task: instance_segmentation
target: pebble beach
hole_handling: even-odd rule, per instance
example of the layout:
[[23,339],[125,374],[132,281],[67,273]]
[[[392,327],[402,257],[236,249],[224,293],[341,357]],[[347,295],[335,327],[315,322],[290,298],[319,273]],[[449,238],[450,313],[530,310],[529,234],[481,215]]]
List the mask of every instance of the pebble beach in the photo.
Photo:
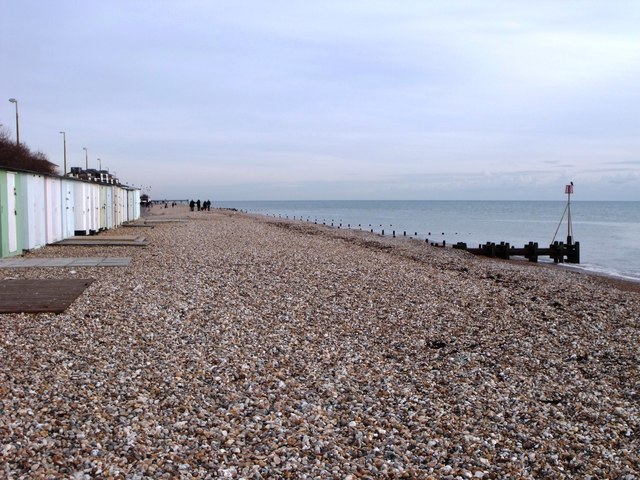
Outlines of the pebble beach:
[[0,478],[129,479],[209,478],[376,479],[383,478],[484,479],[640,479],[640,287],[551,266],[479,258],[465,252],[429,246],[420,242],[220,210],[190,213],[186,207],[152,207],[151,217],[185,221],[116,229],[99,235],[144,235],[150,244],[146,247],[106,246],[48,246],[26,255],[30,257],[132,257],[128,267],[101,267],[0,269],[0,278],[91,278],[95,280],[62,314],[0,314]]

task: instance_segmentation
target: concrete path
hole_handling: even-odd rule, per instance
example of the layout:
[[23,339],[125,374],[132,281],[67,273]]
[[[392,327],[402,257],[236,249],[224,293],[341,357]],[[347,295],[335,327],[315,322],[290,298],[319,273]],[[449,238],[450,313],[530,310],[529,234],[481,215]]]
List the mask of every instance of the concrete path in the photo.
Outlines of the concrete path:
[[168,217],[156,218],[145,217],[131,222],[124,223],[122,226],[127,227],[151,227],[158,224],[179,223],[187,223],[189,219],[179,218],[172,218]]
[[69,267],[92,266],[107,266],[111,267],[116,266],[128,266],[131,261],[131,257],[69,257],[65,258],[8,258],[0,259],[0,268],[17,268],[40,267]]
[[59,241],[50,245],[61,246],[69,245],[92,246],[145,246],[149,244],[146,241],[145,237],[135,235],[115,236],[76,236]]

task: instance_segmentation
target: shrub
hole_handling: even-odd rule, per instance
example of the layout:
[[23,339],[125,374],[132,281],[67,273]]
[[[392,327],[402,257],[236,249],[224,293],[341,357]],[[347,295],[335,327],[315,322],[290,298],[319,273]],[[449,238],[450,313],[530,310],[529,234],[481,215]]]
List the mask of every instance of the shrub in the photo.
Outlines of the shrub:
[[0,131],[0,167],[4,167],[19,170],[23,170],[40,173],[53,174],[58,174],[57,165],[50,162],[45,154],[39,151],[34,153],[24,144],[17,145],[10,137],[8,131]]

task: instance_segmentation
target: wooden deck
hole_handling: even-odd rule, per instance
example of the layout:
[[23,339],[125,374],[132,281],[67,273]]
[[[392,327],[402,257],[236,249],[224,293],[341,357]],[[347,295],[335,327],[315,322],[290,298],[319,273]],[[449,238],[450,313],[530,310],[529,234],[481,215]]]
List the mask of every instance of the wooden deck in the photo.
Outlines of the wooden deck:
[[0,281],[0,313],[39,313],[46,312],[61,313],[95,280],[91,279],[8,279]]

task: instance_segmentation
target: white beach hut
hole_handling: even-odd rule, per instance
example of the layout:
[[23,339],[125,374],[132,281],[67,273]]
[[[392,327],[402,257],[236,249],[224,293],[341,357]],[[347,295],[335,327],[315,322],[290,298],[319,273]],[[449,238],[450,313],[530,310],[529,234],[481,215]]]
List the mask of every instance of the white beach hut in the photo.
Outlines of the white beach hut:
[[61,205],[62,211],[61,215],[62,223],[62,238],[69,238],[75,235],[75,220],[74,216],[75,206],[75,188],[74,188],[76,181],[65,177],[61,179]]
[[101,231],[107,229],[107,191],[108,185],[100,183],[99,188],[99,230]]
[[141,193],[140,189],[134,189],[133,192],[133,218],[130,220],[136,220],[140,218],[141,214],[141,204],[140,206],[141,200]]
[[45,188],[45,178],[42,174],[28,173],[19,173],[22,178],[23,189],[22,205],[25,213],[24,232],[24,248],[29,250],[39,248],[46,244],[46,211]]
[[45,192],[45,222],[46,232],[45,236],[47,245],[62,240],[62,220],[63,214],[61,188],[61,179],[57,177],[48,176],[44,178]]
[[126,191],[122,187],[118,187],[118,218],[117,227],[123,224],[126,218],[127,205],[126,198]]
[[126,189],[127,201],[127,214],[126,221],[131,221],[135,220],[135,199],[134,190],[130,189]]
[[74,186],[74,195],[75,213],[74,211],[75,228],[74,235],[89,235],[90,231],[90,222],[89,218],[90,208],[90,191],[88,182],[77,181]]
[[89,183],[90,201],[90,212],[89,216],[90,228],[90,233],[93,234],[97,233],[100,229],[100,185],[96,183]]
[[106,218],[106,228],[110,229],[114,227],[114,212],[113,193],[114,187],[111,185],[107,185],[106,188],[105,208]]

